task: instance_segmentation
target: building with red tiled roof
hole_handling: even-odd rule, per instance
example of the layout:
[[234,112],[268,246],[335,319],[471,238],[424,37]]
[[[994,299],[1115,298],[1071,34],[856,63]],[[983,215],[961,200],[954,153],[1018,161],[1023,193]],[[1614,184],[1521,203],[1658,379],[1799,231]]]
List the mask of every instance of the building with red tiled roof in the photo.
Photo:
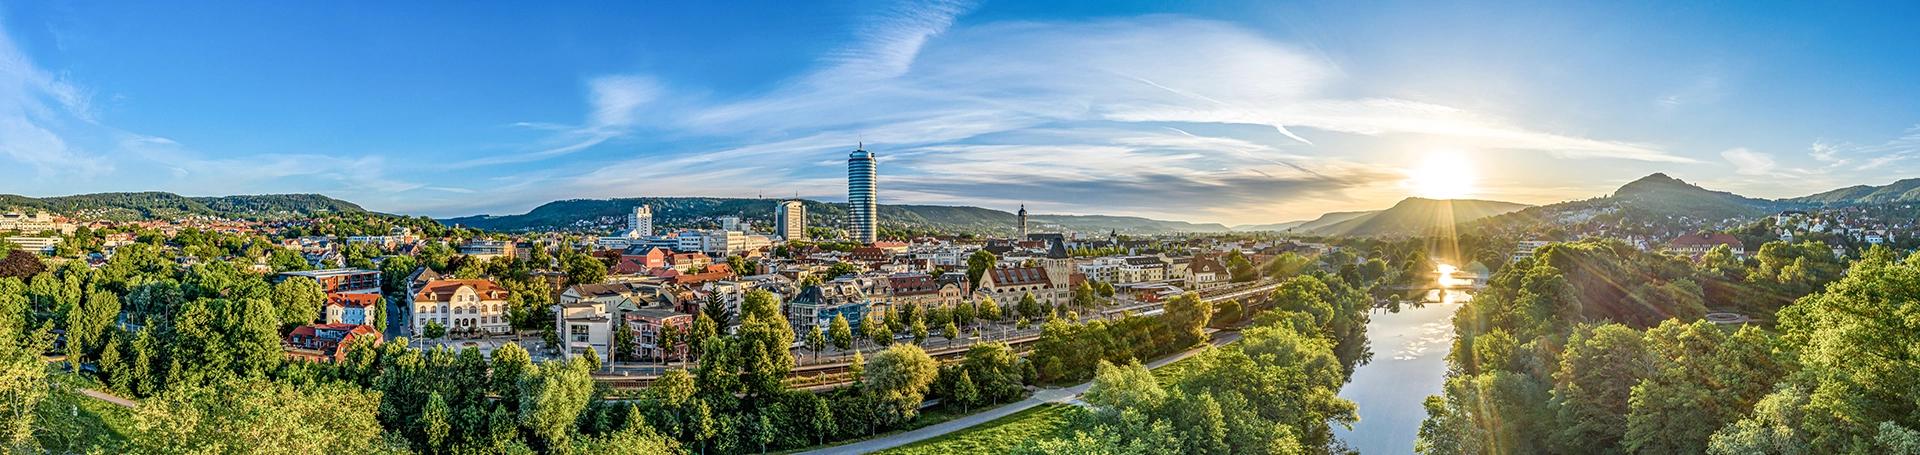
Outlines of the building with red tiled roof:
[[413,296],[413,333],[422,335],[428,322],[437,322],[451,330],[478,331],[492,333],[510,333],[506,301],[510,291],[490,280],[476,279],[472,280],[433,280],[423,285]]
[[299,359],[327,363],[345,360],[347,351],[340,348],[349,343],[371,343],[361,348],[377,347],[382,341],[380,333],[373,326],[353,324],[320,324],[297,327],[283,339],[283,348],[289,359]]
[[370,317],[374,315],[376,306],[383,304],[383,298],[378,294],[369,294],[357,293],[353,294],[331,293],[327,295],[324,310],[324,321],[330,324],[339,323],[360,325],[371,323]]
[[1062,304],[1068,301],[1066,284],[1068,277],[1063,277],[1057,282],[1050,277],[1047,268],[1043,267],[990,268],[983,274],[977,292],[984,294],[1003,306],[1015,305],[1028,293],[1032,293],[1037,301],[1046,304]]

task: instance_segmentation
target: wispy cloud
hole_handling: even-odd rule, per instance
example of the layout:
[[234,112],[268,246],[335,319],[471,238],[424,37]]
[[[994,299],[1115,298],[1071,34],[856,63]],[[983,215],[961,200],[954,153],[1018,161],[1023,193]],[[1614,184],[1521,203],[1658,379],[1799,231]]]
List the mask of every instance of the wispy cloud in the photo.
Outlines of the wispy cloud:
[[90,128],[94,118],[87,91],[38,67],[19,49],[4,26],[0,26],[0,155],[31,168],[33,175],[25,175],[22,168],[0,174],[13,178],[77,178],[112,169],[110,163],[70,142],[56,130]]
[[1767,175],[1772,173],[1776,165],[1771,155],[1752,151],[1746,148],[1735,148],[1720,152],[1722,157],[1734,165],[1738,174],[1749,175]]

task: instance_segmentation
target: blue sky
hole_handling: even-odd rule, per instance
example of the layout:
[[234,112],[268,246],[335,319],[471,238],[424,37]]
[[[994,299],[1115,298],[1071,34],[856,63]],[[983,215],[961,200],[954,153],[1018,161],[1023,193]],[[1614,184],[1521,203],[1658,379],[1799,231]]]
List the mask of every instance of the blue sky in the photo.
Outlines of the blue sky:
[[555,199],[651,196],[791,196],[844,201],[845,154],[860,140],[881,157],[881,203],[961,204],[1052,213],[1126,214],[1233,224],[1300,220],[1328,211],[1383,208],[1402,198],[1428,193],[1436,170],[1466,173],[1464,196],[1538,204],[1593,197],[1653,171],[1760,198],[1784,197],[1914,176],[1920,147],[1920,6],[1910,3],[1827,5],[1757,2],[1679,5],[1638,1],[1543,5],[1533,2],[1049,2],[858,1],[852,2],[566,2],[203,2],[188,6],[132,2],[16,2],[0,5],[0,193],[46,196],[94,192],[161,190],[196,195],[320,192],[383,211],[440,216],[518,213]]

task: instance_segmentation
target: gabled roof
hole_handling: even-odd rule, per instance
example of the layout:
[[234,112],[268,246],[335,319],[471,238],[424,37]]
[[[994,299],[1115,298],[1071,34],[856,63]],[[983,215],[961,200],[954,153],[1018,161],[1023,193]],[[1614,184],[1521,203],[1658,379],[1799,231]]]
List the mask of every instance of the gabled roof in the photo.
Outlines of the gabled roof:
[[426,301],[445,302],[449,300],[460,287],[472,287],[481,298],[487,300],[503,300],[507,298],[508,292],[505,288],[489,280],[479,279],[471,279],[469,280],[436,280],[428,282],[415,296],[416,301]]
[[1195,273],[1229,273],[1228,269],[1215,260],[1205,257],[1194,257],[1189,264],[1189,270]]
[[997,287],[1002,286],[1031,285],[1035,284],[1050,285],[1051,281],[1044,268],[1036,267],[1021,267],[1017,268],[998,268],[988,270],[982,280]]
[[328,293],[326,306],[340,306],[348,308],[364,308],[374,306],[381,295],[369,293],[355,294]]

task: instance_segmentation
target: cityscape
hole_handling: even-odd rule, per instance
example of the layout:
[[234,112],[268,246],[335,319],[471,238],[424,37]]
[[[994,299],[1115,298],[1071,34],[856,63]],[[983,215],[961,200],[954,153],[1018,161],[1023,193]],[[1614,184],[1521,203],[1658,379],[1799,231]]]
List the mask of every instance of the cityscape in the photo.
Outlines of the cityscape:
[[[27,454],[1375,454],[1920,454],[1920,178],[1908,163],[1920,155],[1920,46],[1914,6],[1584,5],[1262,2],[1102,4],[909,1],[849,4],[579,5],[207,5],[165,10],[142,4],[0,5],[0,398],[0,452]],[[1652,103],[1607,101],[1665,67],[1683,83],[1649,89]],[[1846,76],[1777,70],[1796,61],[1854,64]],[[189,18],[226,24],[143,37],[159,21]],[[515,96],[474,95],[501,83],[544,85]],[[739,37],[700,29],[713,23],[760,31]],[[552,119],[578,109],[585,86],[585,122]],[[308,106],[278,124],[257,116]],[[341,116],[344,103],[383,107]]]

